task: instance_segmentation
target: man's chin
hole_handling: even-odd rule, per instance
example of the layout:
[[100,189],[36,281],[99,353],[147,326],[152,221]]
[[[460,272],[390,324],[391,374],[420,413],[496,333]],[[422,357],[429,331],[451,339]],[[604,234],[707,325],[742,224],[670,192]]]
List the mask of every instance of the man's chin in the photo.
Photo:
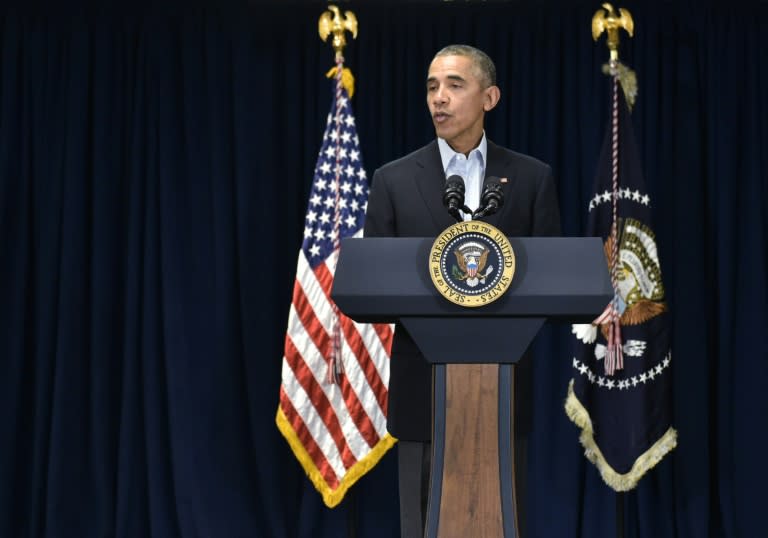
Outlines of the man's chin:
[[451,130],[444,127],[436,124],[435,127],[436,136],[443,139],[447,140],[451,138],[452,138],[452,134]]

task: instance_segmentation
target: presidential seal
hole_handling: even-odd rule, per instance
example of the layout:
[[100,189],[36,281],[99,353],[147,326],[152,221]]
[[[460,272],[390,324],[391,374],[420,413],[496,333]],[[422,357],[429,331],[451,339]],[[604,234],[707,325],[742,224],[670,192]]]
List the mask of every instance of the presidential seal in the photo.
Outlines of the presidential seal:
[[473,220],[452,225],[439,234],[432,246],[429,257],[429,272],[434,285],[441,295],[452,302],[465,307],[477,307],[489,304],[502,296],[511,283],[515,268],[515,257],[511,244],[503,233],[493,226],[484,222]]

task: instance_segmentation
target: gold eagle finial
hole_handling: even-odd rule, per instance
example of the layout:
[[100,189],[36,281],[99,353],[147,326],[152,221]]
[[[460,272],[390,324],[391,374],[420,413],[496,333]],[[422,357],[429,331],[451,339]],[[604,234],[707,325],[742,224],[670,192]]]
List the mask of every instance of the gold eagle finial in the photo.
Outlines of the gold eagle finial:
[[591,25],[593,40],[597,40],[601,34],[605,31],[607,32],[607,45],[610,50],[610,61],[618,61],[619,29],[623,28],[632,38],[634,29],[634,23],[631,15],[629,11],[620,7],[618,17],[613,6],[609,3],[602,3],[602,9],[597,10],[592,19]]
[[345,31],[349,31],[355,40],[357,36],[357,20],[353,12],[345,11],[343,19],[337,6],[333,5],[328,6],[329,11],[325,11],[320,17],[318,23],[318,32],[322,40],[326,42],[329,35],[333,34],[332,44],[337,56],[341,55],[344,47],[346,46]]

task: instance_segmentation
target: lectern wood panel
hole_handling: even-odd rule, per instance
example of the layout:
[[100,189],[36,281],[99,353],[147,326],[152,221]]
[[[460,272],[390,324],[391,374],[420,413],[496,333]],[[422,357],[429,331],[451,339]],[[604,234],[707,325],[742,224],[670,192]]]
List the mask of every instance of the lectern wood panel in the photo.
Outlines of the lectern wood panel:
[[498,413],[499,369],[498,364],[453,364],[446,367],[446,414],[445,457],[438,534],[439,538],[497,538],[503,535],[498,456]]

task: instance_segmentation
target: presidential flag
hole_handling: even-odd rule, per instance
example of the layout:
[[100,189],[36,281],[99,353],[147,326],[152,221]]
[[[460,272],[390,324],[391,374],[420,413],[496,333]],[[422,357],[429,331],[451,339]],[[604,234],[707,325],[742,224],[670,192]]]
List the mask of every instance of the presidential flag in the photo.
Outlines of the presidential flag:
[[580,439],[587,458],[595,464],[605,482],[616,491],[626,491],[635,487],[642,476],[676,446],[677,435],[672,423],[672,353],[670,345],[670,326],[658,248],[650,217],[653,201],[644,183],[629,110],[618,79],[631,72],[616,62],[607,69],[612,79],[610,124],[599,159],[593,198],[588,201],[588,235],[601,236],[615,294],[613,300],[592,324],[573,326],[575,352],[572,360],[574,377],[570,383],[565,407],[568,415],[581,429]]
[[[351,74],[338,63],[335,73],[333,99],[315,169],[305,221],[304,238],[298,257],[296,276],[285,341],[277,425],[327,506],[334,507],[342,500],[349,487],[374,466],[395,441],[386,431],[390,351],[393,332],[391,326],[358,324],[339,312],[330,296],[341,237],[362,236],[369,189],[349,97],[352,93]],[[348,88],[342,84],[342,72]]]

